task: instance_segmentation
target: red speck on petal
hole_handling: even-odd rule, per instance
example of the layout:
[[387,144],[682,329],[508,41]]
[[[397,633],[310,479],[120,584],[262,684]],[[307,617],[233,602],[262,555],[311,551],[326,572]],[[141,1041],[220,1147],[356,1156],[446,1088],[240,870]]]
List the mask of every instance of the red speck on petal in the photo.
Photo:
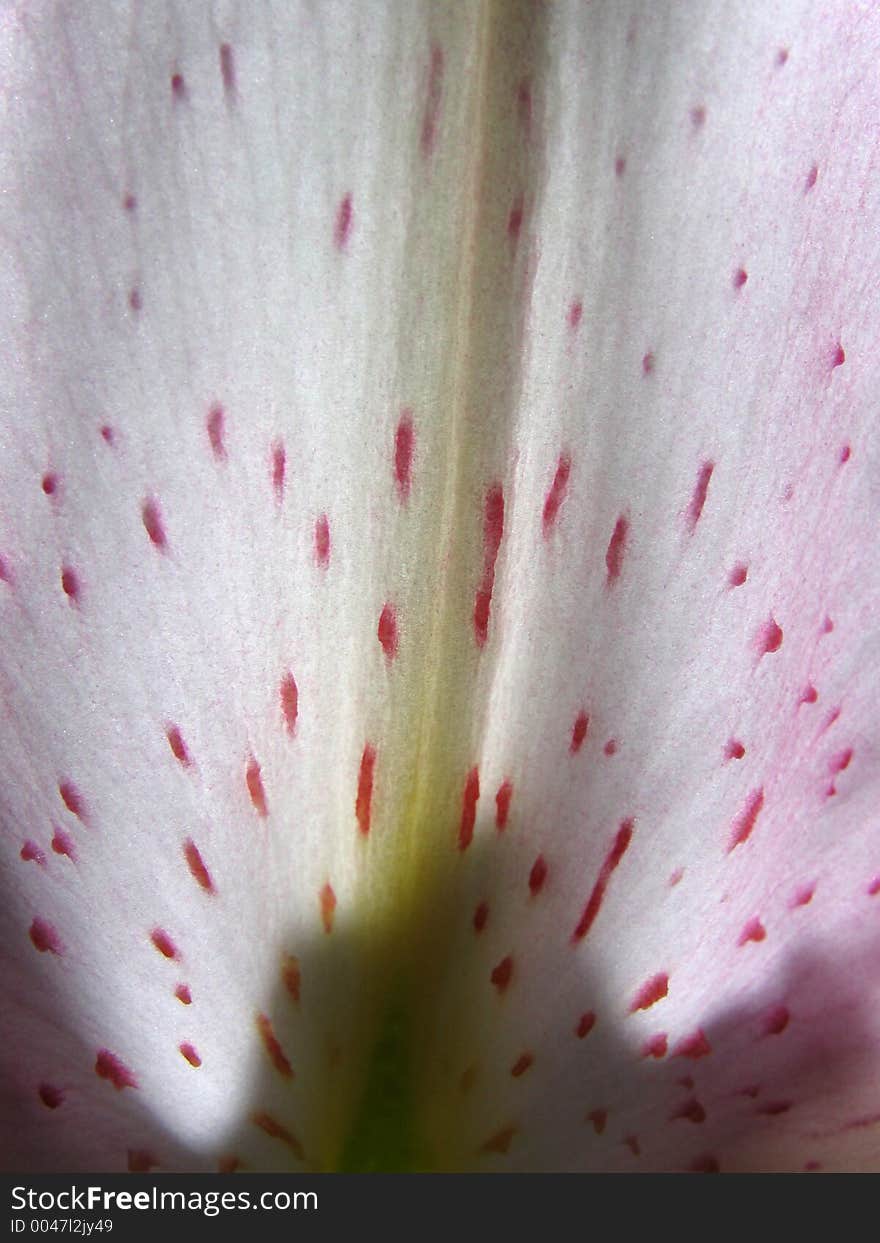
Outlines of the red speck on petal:
[[777,1116],[788,1112],[792,1106],[792,1102],[788,1101],[771,1101],[758,1106],[755,1111],[758,1115],[769,1116]]
[[742,743],[735,739],[730,739],[726,745],[725,752],[725,760],[735,759],[738,760],[743,758],[745,754],[745,749]]
[[798,704],[812,704],[818,701],[818,693],[813,685],[809,684],[803,690]]
[[597,1135],[603,1134],[606,1126],[608,1113],[606,1109],[596,1109],[588,1113],[586,1119],[592,1123],[594,1130]]
[[499,962],[492,970],[489,978],[499,994],[503,994],[509,986],[512,977],[513,969],[513,957],[508,955]]
[[563,452],[559,456],[554,478],[545,498],[542,521],[544,538],[549,538],[557,519],[560,507],[565,497],[571,468],[571,459],[568,453]]
[[624,176],[626,169],[626,158],[622,156],[616,156],[614,163],[614,170],[617,178],[621,178]]
[[268,811],[264,788],[262,780],[260,763],[253,757],[248,762],[246,770],[246,783],[250,801],[261,818],[267,817]]
[[651,1057],[657,1059],[661,1059],[666,1055],[668,1042],[666,1033],[658,1033],[647,1040],[642,1046],[641,1055],[644,1058]]
[[351,231],[353,211],[352,202],[352,196],[349,192],[343,197],[337,209],[334,227],[334,241],[337,249],[341,251],[345,249]]
[[709,1055],[712,1051],[709,1041],[702,1029],[697,1030],[681,1040],[672,1050],[672,1057],[686,1057],[693,1060]]
[[236,89],[236,75],[233,49],[229,44],[224,42],[219,46],[219,60],[224,92],[228,101],[234,97]]
[[205,892],[212,894],[216,892],[212,879],[199,850],[191,838],[184,843],[184,854],[191,875]]
[[481,1147],[481,1151],[489,1153],[495,1153],[503,1155],[507,1154],[513,1138],[517,1132],[517,1127],[510,1125],[497,1132],[486,1141]]
[[583,307],[581,300],[574,300],[570,305],[567,317],[569,326],[572,331],[576,331],[582,319]]
[[267,1015],[261,1013],[256,1016],[256,1026],[270,1060],[277,1071],[284,1077],[290,1079],[295,1076],[291,1064],[285,1055],[281,1045],[276,1036],[271,1022]]
[[194,1046],[188,1042],[184,1042],[179,1045],[179,1051],[184,1058],[192,1067],[197,1068],[201,1066],[202,1061]]
[[271,454],[271,471],[272,483],[277,503],[281,504],[283,500],[286,474],[286,452],[283,442],[279,440],[273,444]]
[[395,432],[394,473],[398,494],[402,503],[408,498],[411,489],[412,479],[412,465],[414,449],[414,427],[411,409],[404,409]]
[[804,183],[804,193],[806,194],[815,187],[818,175],[818,168],[815,164],[811,166]]
[[781,1034],[788,1026],[790,1019],[790,1013],[785,1005],[776,1005],[766,1012],[762,1020],[761,1035],[766,1036]]
[[438,44],[434,44],[431,49],[431,58],[427,94],[422,121],[420,145],[423,158],[428,159],[434,150],[442,97],[444,66],[444,52]]
[[370,830],[371,818],[371,807],[373,790],[376,755],[376,749],[368,742],[364,747],[360,763],[355,809],[359,830],[363,836],[367,836]]
[[62,588],[72,604],[77,604],[79,599],[79,593],[80,589],[78,577],[75,571],[69,567],[63,567],[61,574],[61,582]]
[[531,869],[529,877],[529,889],[532,896],[536,896],[541,890],[546,880],[548,870],[546,862],[541,854],[536,859]]
[[301,970],[298,958],[292,955],[286,955],[283,960],[282,967],[282,978],[287,992],[294,1002],[299,1002],[301,993]]
[[300,1142],[295,1135],[282,1125],[273,1117],[265,1112],[257,1112],[252,1117],[252,1123],[272,1138],[277,1139],[287,1146],[299,1160],[304,1160],[304,1151]]
[[180,730],[176,725],[171,724],[166,727],[166,735],[171,751],[180,764],[187,768],[191,765],[191,759],[186,745]]
[[517,1078],[522,1076],[534,1064],[534,1055],[530,1052],[523,1052],[519,1057],[512,1067],[510,1072],[512,1077]]
[[506,828],[513,791],[513,783],[508,779],[504,779],[496,794],[496,827],[500,833]]
[[582,940],[588,933],[598,915],[609,882],[612,874],[619,864],[629,845],[633,834],[634,823],[630,818],[622,822],[611,848],[603,864],[596,882],[579,921],[571,937],[572,945]]
[[97,1054],[95,1066],[95,1073],[101,1078],[110,1081],[117,1090],[128,1088],[138,1089],[138,1084],[134,1075],[116,1055],[106,1049],[100,1049]]
[[708,461],[702,464],[699,471],[687,515],[687,523],[689,531],[693,534],[702,514],[714,468],[714,462]]
[[170,937],[163,929],[157,927],[151,934],[151,940],[155,948],[166,958],[175,960],[179,958],[177,949]]
[[62,1090],[52,1085],[45,1083],[41,1083],[38,1088],[38,1094],[41,1101],[47,1108],[54,1109],[58,1108],[64,1101],[64,1094]]
[[63,782],[59,784],[59,792],[61,799],[68,811],[78,818],[81,822],[85,823],[85,812],[82,798],[75,786],[69,782]]
[[473,917],[473,925],[474,931],[478,934],[484,930],[488,919],[489,911],[489,906],[487,901],[481,901],[476,908]]
[[187,93],[185,81],[181,72],[174,72],[171,77],[171,87],[173,100],[178,101],[182,101],[186,99]]
[[47,496],[51,496],[55,494],[58,486],[58,478],[56,474],[52,473],[46,473],[43,477],[41,483],[42,489]]
[[607,571],[606,586],[610,587],[620,576],[628,534],[629,525],[626,517],[622,514],[617,520],[608,546],[605,559]]
[[475,823],[476,808],[480,793],[479,776],[478,769],[475,765],[468,773],[465,782],[462,799],[462,808],[458,838],[458,846],[461,851],[466,850],[472,841]]
[[319,894],[319,901],[322,921],[325,932],[328,934],[332,932],[335,910],[337,905],[337,901],[334,890],[328,881],[322,888]]
[[579,1018],[575,1028],[575,1033],[578,1039],[583,1039],[590,1033],[595,1025],[596,1019],[594,1012],[589,1011],[582,1014]]
[[392,661],[396,657],[398,648],[398,631],[396,611],[391,603],[386,602],[380,615],[377,629],[378,639],[388,661]]
[[679,884],[684,875],[685,868],[676,868],[670,875],[668,883],[670,887],[674,887]]
[[742,946],[750,942],[762,942],[766,937],[766,930],[758,917],[752,917],[744,926],[737,942],[738,946]]
[[192,997],[190,987],[186,984],[181,983],[176,987],[174,995],[182,1004],[187,1005],[192,1004]]
[[140,291],[137,287],[130,289],[128,296],[128,305],[131,311],[135,313],[140,311],[142,307],[142,296]]
[[329,565],[331,545],[328,519],[325,513],[317,518],[315,525],[314,538],[317,564],[324,569]]
[[503,534],[504,518],[504,500],[502,486],[496,483],[488,489],[485,500],[484,521],[484,558],[482,578],[476,593],[473,618],[476,641],[481,649],[487,641],[491,602],[494,585],[496,562]]
[[747,273],[743,268],[739,268],[733,273],[732,282],[734,289],[741,289],[747,281],[748,277]]
[[729,586],[734,589],[744,584],[747,578],[748,568],[744,563],[737,563],[730,572],[728,579]]
[[851,449],[850,445],[846,444],[842,446],[839,452],[838,459],[841,465],[845,464],[850,460],[851,454]]
[[581,710],[577,716],[573,725],[569,751],[572,754],[576,754],[580,749],[588,734],[589,722],[589,716],[585,711]]
[[142,505],[142,520],[150,541],[161,551],[167,550],[167,538],[164,528],[158,504],[155,500],[147,498]]
[[107,444],[112,446],[114,444],[115,436],[114,428],[106,424],[101,426],[100,433],[102,437]]
[[880,875],[871,880],[868,886],[867,892],[868,896],[876,896],[880,891]]
[[298,688],[293,674],[289,672],[282,679],[280,687],[280,703],[286,731],[289,735],[294,736],[298,711]]
[[704,1108],[700,1102],[695,1098],[690,1098],[670,1115],[670,1121],[680,1120],[684,1119],[696,1124],[700,1124],[704,1122],[706,1118],[706,1113]]
[[843,347],[838,343],[832,357],[831,364],[832,369],[839,367],[845,362],[846,356]]
[[785,65],[789,57],[789,53],[787,49],[783,48],[777,52],[776,59],[776,63],[777,67],[781,67]]
[[129,192],[125,194],[122,203],[123,209],[128,213],[133,213],[137,208],[137,200],[134,194]]
[[753,830],[764,803],[764,791],[760,787],[749,794],[742,809],[733,822],[731,829],[731,835],[727,849],[729,853],[742,844],[748,839]]
[[848,748],[833,756],[829,763],[829,771],[834,775],[848,768],[852,760],[854,752],[852,748]]
[[645,377],[653,373],[655,366],[655,356],[652,352],[648,352],[643,356],[642,363],[642,372]]
[[630,1006],[630,1014],[642,1010],[646,1010],[668,995],[668,974],[660,972],[652,977],[639,989]]
[[29,930],[30,939],[36,949],[40,952],[50,952],[58,956],[63,956],[63,947],[57,932],[52,924],[38,917],[33,920]]
[[609,758],[615,756],[618,746],[616,739],[613,738],[606,741],[603,748],[604,755]]
[[222,405],[214,404],[208,413],[206,424],[210,445],[214,458],[218,461],[225,461],[227,456],[224,441],[225,414]]
[[756,645],[760,658],[767,654],[775,653],[781,647],[783,640],[783,631],[772,616],[761,626],[756,638]]
[[524,208],[522,195],[519,195],[512,205],[509,213],[507,227],[507,233],[512,242],[516,242],[520,233],[523,220]]
[[156,1157],[146,1150],[137,1150],[129,1149],[127,1152],[127,1166],[128,1172],[135,1173],[148,1173],[152,1169],[160,1164]]
[[811,901],[814,895],[816,886],[815,883],[810,883],[799,888],[795,893],[790,904],[792,909],[803,906],[808,905]]
[[33,861],[42,866],[46,866],[46,855],[36,842],[27,839],[20,850],[20,858],[24,861]]
[[529,79],[524,79],[518,84],[516,95],[517,105],[520,123],[527,135],[530,130],[532,114],[532,94]]
[[690,118],[692,125],[695,130],[701,129],[705,123],[706,117],[706,109],[704,105],[700,105],[690,109]]

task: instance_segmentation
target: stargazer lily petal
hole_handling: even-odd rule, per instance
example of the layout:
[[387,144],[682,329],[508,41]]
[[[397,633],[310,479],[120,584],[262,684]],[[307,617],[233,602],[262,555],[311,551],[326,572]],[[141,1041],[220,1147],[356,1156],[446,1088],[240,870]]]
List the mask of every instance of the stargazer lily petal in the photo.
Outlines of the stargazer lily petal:
[[4,1165],[16,1169],[379,1169],[584,1170],[876,1168],[878,1157],[878,599],[876,444],[878,243],[876,13],[837,5],[454,4],[112,5],[41,2],[3,16],[3,364],[0,567],[3,789]]

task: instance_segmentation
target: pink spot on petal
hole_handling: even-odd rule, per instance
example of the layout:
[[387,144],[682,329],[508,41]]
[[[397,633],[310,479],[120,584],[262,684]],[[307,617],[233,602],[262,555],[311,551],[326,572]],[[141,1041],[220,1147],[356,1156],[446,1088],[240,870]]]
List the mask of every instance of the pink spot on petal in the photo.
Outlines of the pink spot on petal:
[[50,952],[58,956],[63,956],[64,951],[62,943],[54,926],[44,919],[38,917],[33,919],[29,931],[30,940],[36,949],[41,953]]
[[171,751],[175,758],[182,766],[187,767],[191,766],[191,759],[187,747],[180,730],[176,725],[171,724],[166,727],[166,735]]
[[20,853],[20,858],[24,861],[34,861],[40,866],[46,866],[46,855],[36,842],[27,839],[21,848]]
[[798,888],[795,892],[790,903],[790,908],[793,909],[807,905],[811,902],[815,892],[816,887],[815,883],[809,883]]
[[43,476],[41,483],[42,489],[45,495],[52,496],[56,494],[58,487],[58,478],[56,474],[52,473],[48,473]]
[[734,273],[732,277],[732,284],[735,290],[739,290],[744,286],[748,279],[748,273],[742,268],[738,268]]
[[629,524],[625,515],[618,516],[607,550],[605,560],[607,572],[606,585],[609,589],[620,576],[628,534]]
[[621,823],[613,844],[603,864],[598,877],[583,912],[571,938],[573,944],[583,939],[588,933],[599,913],[611,876],[618,866],[632,839],[634,823],[630,818]]
[[351,233],[353,214],[352,195],[348,192],[340,202],[337,210],[334,228],[334,242],[337,249],[341,251],[345,249]]
[[466,850],[471,843],[474,831],[477,804],[480,793],[480,789],[478,769],[475,765],[468,773],[465,782],[462,798],[462,807],[458,838],[458,848],[462,851]]
[[293,1069],[279,1041],[276,1036],[271,1022],[267,1015],[261,1013],[256,1016],[256,1026],[266,1051],[275,1069],[285,1078],[292,1079],[294,1075]]
[[816,689],[812,684],[808,684],[802,692],[799,700],[799,704],[813,704],[817,702],[818,697],[818,693]]
[[368,742],[364,747],[361,758],[359,772],[355,811],[360,833],[366,837],[369,833],[371,825],[371,813],[376,753],[375,747]]
[[619,179],[624,176],[626,169],[626,159],[622,156],[617,156],[615,159],[614,166],[615,176]]
[[571,457],[563,451],[559,456],[554,478],[545,498],[542,521],[544,538],[549,538],[557,519],[560,508],[564,500],[567,489],[571,466]]
[[503,994],[510,984],[513,972],[513,960],[511,956],[506,956],[493,968],[490,974],[490,981],[499,994]]
[[228,101],[234,98],[236,90],[236,74],[233,48],[229,44],[224,42],[219,46],[219,61],[222,81],[225,95]]
[[569,751],[573,755],[579,752],[588,734],[589,726],[589,716],[585,711],[581,710],[578,714],[573,725]]
[[728,583],[731,588],[735,588],[744,584],[747,578],[748,568],[744,563],[737,563],[732,569],[728,577]]
[[714,462],[708,461],[702,464],[699,471],[687,515],[687,524],[689,531],[693,534],[702,514],[714,468]]
[[192,1067],[197,1068],[201,1066],[202,1062],[201,1058],[193,1045],[187,1041],[179,1045],[179,1051],[183,1057]]
[[583,312],[583,306],[581,300],[573,300],[570,305],[567,317],[569,326],[572,331],[576,331],[581,321]]
[[299,1003],[301,995],[301,970],[299,960],[296,956],[286,954],[282,966],[282,977],[286,990],[292,1001]]
[[712,1051],[709,1041],[702,1029],[697,1030],[681,1040],[672,1050],[672,1057],[686,1057],[693,1060],[709,1055]]
[[727,743],[725,749],[725,759],[728,760],[734,759],[739,760],[743,758],[745,754],[745,748],[739,740],[731,739]]
[[644,376],[646,377],[652,374],[655,368],[655,356],[653,352],[646,352],[642,359],[642,371]]
[[868,896],[876,896],[880,891],[880,875],[871,880],[868,886],[867,891]]
[[483,542],[483,571],[481,581],[476,593],[473,618],[475,636],[478,647],[482,648],[487,641],[491,602],[494,586],[496,563],[504,528],[504,498],[501,484],[494,484],[487,491],[485,500]]
[[771,614],[767,621],[762,625],[756,637],[755,643],[759,655],[759,659],[765,655],[775,653],[781,647],[783,640],[783,631]]
[[76,862],[76,854],[74,841],[62,828],[55,827],[51,845],[53,851],[60,856],[64,856]]
[[206,424],[211,450],[215,459],[219,461],[225,461],[227,456],[224,441],[225,415],[222,405],[214,404],[208,413]]
[[174,101],[182,102],[187,98],[187,89],[183,75],[179,72],[174,72],[171,77],[171,85],[172,97]]
[[523,200],[523,196],[519,195],[515,200],[511,207],[508,218],[507,227],[507,233],[512,242],[515,244],[519,237],[523,221],[524,209]]
[[64,1094],[62,1090],[52,1085],[45,1083],[40,1083],[38,1090],[38,1094],[41,1101],[47,1108],[54,1109],[58,1108],[64,1101]]
[[162,929],[157,927],[153,931],[150,938],[152,943],[162,956],[168,959],[175,960],[179,960],[179,953],[174,943],[168,934]]
[[508,779],[504,779],[496,794],[496,827],[500,833],[506,828],[513,791],[513,783]]
[[788,59],[789,53],[787,49],[781,48],[777,53],[775,61],[777,67],[781,67],[785,65]]
[[674,1111],[670,1116],[670,1121],[683,1120],[687,1120],[695,1124],[700,1124],[704,1122],[706,1118],[706,1113],[704,1107],[697,1099],[692,1097],[685,1102]]
[[788,1009],[783,1005],[776,1005],[766,1012],[762,1018],[761,1031],[761,1036],[779,1035],[788,1027],[790,1016]]
[[286,450],[282,441],[278,440],[273,443],[271,454],[271,472],[272,484],[277,504],[281,505],[284,495],[286,472]]
[[134,1075],[116,1055],[106,1049],[100,1049],[97,1054],[95,1066],[95,1072],[100,1078],[108,1080],[118,1090],[129,1088],[138,1089],[138,1084]]
[[659,1033],[649,1038],[642,1046],[641,1053],[642,1058],[647,1058],[662,1059],[667,1054],[668,1041],[666,1033]]
[[268,814],[268,808],[263,784],[260,765],[256,759],[251,757],[246,768],[246,784],[250,801],[260,817],[265,818]]
[[176,987],[174,996],[183,1004],[188,1005],[192,1004],[192,997],[190,987],[186,984],[181,983]]
[[206,892],[212,894],[216,892],[211,876],[205,864],[198,848],[191,838],[187,838],[184,847],[184,854],[190,873],[202,889]]
[[639,989],[630,1006],[630,1013],[648,1009],[668,995],[668,975],[664,973],[658,973],[652,977]]
[[420,141],[422,155],[425,159],[429,158],[435,147],[437,131],[443,92],[444,54],[442,49],[437,43],[431,47],[431,60],[428,81],[427,96],[423,113]]
[[692,126],[695,130],[699,130],[704,126],[706,119],[706,109],[704,105],[698,105],[690,109],[690,118]]
[[85,824],[86,817],[82,797],[73,783],[67,782],[61,782],[58,787],[60,796],[64,805],[68,811]]
[[414,449],[414,427],[411,409],[404,409],[395,432],[394,475],[398,492],[401,502],[405,502],[410,493],[412,481],[412,465]]
[[535,897],[542,889],[546,880],[548,872],[548,868],[543,856],[539,855],[536,859],[531,869],[528,883],[531,896]]
[[71,604],[75,605],[79,603],[80,586],[78,577],[75,571],[69,567],[62,567],[61,580],[62,589],[69,599]]
[[289,672],[282,678],[279,695],[282,714],[286,732],[292,737],[295,733],[298,710],[298,689],[293,673]]
[[579,1018],[575,1028],[575,1033],[578,1039],[584,1039],[592,1030],[595,1025],[596,1017],[592,1010],[582,1014]]
[[841,344],[838,344],[832,354],[831,363],[831,369],[834,369],[844,364],[846,360],[845,352]]
[[161,551],[165,551],[167,547],[167,539],[157,501],[148,498],[142,504],[142,520],[150,541]]
[[731,828],[731,835],[728,846],[728,854],[747,840],[753,831],[764,802],[764,791],[760,787],[749,794],[742,809],[733,822]]
[[380,644],[385,654],[386,659],[390,662],[396,657],[398,648],[398,630],[396,612],[394,606],[386,601],[379,618],[377,633]]
[[740,947],[750,942],[762,942],[766,937],[766,930],[758,917],[752,917],[744,926],[739,936],[737,943]]
[[816,183],[818,175],[818,167],[814,164],[810,169],[804,183],[804,194],[809,193],[814,187]]
[[321,514],[315,522],[314,538],[315,550],[317,563],[321,568],[325,568],[329,565],[331,545],[329,526],[326,514]]
[[477,934],[481,933],[486,926],[489,914],[489,904],[484,900],[479,903],[474,912],[472,922],[474,930]]

